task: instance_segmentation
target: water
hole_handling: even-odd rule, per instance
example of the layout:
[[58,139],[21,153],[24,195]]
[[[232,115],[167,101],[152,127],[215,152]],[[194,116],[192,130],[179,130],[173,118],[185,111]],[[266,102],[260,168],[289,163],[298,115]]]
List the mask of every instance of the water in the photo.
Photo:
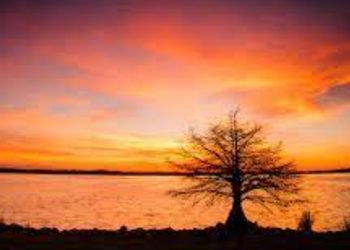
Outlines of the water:
[[[15,223],[37,227],[56,227],[60,229],[85,228],[117,229],[122,225],[126,225],[130,228],[142,227],[147,228],[202,228],[224,221],[229,210],[229,205],[224,202],[208,208],[204,203],[192,208],[190,201],[172,198],[167,195],[167,191],[183,185],[183,177],[141,176],[100,176],[66,175],[36,175],[0,174],[0,217],[8,223]],[[310,203],[302,205],[295,205],[284,211],[269,212],[250,204],[245,205],[248,218],[253,221],[258,221],[260,225],[295,228],[302,211],[309,209],[315,214],[315,229],[321,231],[339,229],[342,225],[344,218],[350,214],[350,174],[328,174],[326,175],[310,175],[303,177],[303,187],[302,196],[309,198]]]

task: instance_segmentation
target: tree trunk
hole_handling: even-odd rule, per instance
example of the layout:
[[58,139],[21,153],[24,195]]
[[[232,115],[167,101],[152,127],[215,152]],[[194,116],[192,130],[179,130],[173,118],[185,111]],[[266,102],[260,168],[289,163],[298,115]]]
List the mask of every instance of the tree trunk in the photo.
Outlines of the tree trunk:
[[240,195],[235,195],[232,206],[231,210],[225,224],[227,228],[231,231],[247,231],[248,221],[246,217],[242,208],[242,204]]

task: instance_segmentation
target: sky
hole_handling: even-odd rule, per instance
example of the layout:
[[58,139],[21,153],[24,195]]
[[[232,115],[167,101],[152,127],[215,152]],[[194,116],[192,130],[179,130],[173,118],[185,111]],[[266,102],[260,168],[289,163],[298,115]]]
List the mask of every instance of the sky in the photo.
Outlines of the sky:
[[0,2],[0,165],[25,168],[105,169],[137,171],[168,171],[167,160],[182,142],[189,127],[203,129],[212,123],[223,119],[230,110],[240,107],[242,119],[257,122],[265,126],[268,137],[272,142],[283,141],[286,155],[295,161],[299,169],[324,169],[350,167],[350,1],[334,0],[279,0],[251,1],[235,0],[149,1],[133,0],[72,0],[50,1],[46,0],[16,1],[5,0]]

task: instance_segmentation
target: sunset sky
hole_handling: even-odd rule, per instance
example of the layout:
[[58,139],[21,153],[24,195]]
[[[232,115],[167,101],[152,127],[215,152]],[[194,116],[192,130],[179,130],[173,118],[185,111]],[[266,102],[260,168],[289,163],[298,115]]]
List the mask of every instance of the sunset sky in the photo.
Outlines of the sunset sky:
[[281,1],[268,0],[158,1],[125,0],[107,1],[73,0],[47,1],[43,0],[21,1],[0,1],[0,166],[46,168],[145,170],[168,170],[166,160],[180,143],[189,127],[201,129],[223,118],[228,111],[240,106],[243,118],[261,123],[266,127],[270,141],[283,140],[286,154],[295,160],[299,169],[324,169],[350,166],[350,1],[335,0]]

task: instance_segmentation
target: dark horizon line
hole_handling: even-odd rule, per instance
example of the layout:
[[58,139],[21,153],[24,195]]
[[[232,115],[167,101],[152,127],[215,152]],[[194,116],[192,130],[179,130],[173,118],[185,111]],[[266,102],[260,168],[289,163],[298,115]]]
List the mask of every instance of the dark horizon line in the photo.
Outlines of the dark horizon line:
[[[189,175],[188,173],[171,171],[130,171],[108,170],[103,169],[87,170],[61,169],[38,169],[34,168],[24,169],[9,167],[0,167],[0,173],[31,174],[39,174],[62,175],[103,175],[126,176],[185,176]],[[341,168],[324,170],[301,170],[295,172],[298,174],[317,174],[340,173],[350,173],[350,167],[345,168]]]

